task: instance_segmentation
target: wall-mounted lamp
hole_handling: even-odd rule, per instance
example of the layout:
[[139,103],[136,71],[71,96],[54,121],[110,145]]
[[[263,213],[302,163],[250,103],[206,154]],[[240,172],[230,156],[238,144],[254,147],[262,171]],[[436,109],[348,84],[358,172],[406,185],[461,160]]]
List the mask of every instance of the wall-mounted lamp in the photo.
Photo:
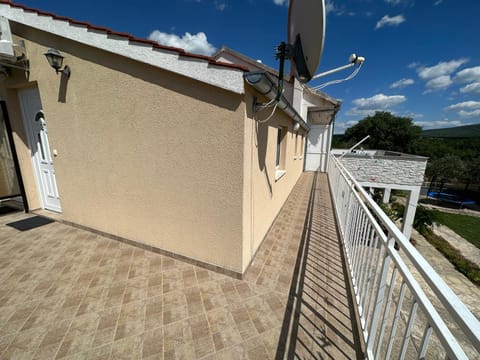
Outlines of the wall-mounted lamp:
[[293,127],[293,131],[296,132],[300,129],[300,124],[299,122],[295,122]]
[[64,58],[58,50],[51,48],[44,54],[47,59],[48,62],[51,67],[54,68],[57,74],[60,72],[64,74],[65,76],[70,77],[70,72],[71,74],[70,68],[66,64],[62,70],[63,60]]

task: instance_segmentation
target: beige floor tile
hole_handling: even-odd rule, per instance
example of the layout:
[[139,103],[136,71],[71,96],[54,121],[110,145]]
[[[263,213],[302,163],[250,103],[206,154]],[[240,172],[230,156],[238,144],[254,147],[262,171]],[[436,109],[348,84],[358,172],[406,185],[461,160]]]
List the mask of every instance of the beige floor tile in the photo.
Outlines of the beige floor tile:
[[131,360],[142,359],[142,352],[143,336],[140,335],[136,336],[132,336],[115,341],[112,346],[111,359],[126,360]]
[[92,360],[108,360],[110,357],[112,348],[112,344],[108,344],[98,347],[92,348],[88,353],[87,359]]
[[144,336],[143,345],[143,358],[151,358],[155,356],[158,357],[163,357],[163,349],[164,351],[163,344],[164,340],[163,335],[163,328],[157,328],[157,329],[150,331],[145,332]]
[[[326,179],[324,175],[304,174],[299,180],[264,240],[243,281],[75,228],[55,223],[28,232],[19,232],[3,224],[30,216],[20,213],[0,217],[0,359],[18,358],[33,359],[63,358],[69,359],[259,359],[284,358],[289,351],[299,358],[352,358],[356,356],[358,345],[352,334],[352,322],[341,255]],[[306,259],[297,259],[312,185],[316,195]],[[306,270],[301,288],[298,278],[293,277],[297,264],[305,264]],[[293,287],[300,290],[292,299],[302,298],[302,303],[289,299],[293,278]]]

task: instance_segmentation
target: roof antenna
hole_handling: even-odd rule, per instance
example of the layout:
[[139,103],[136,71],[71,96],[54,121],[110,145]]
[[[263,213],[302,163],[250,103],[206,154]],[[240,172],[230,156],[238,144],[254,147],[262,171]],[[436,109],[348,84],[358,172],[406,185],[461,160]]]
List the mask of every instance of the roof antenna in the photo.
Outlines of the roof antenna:
[[346,154],[350,153],[357,147],[369,138],[370,138],[370,135],[365,136],[362,140],[358,142],[345,152],[338,158],[343,158]]

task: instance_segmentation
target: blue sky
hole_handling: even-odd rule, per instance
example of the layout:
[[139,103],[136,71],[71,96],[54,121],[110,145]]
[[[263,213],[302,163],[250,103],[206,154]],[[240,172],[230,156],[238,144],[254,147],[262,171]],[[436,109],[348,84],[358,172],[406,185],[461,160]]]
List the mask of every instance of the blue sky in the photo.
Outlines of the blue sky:
[[[325,45],[318,73],[346,64],[349,55],[354,52],[367,58],[357,77],[341,84],[329,86],[323,89],[329,95],[342,100],[342,108],[337,117],[335,132],[339,133],[375,110],[390,111],[398,115],[412,117],[416,123],[427,129],[480,123],[480,47],[476,28],[480,13],[480,0],[326,0],[327,14]],[[287,38],[288,0],[173,0],[169,1],[141,0],[124,2],[98,1],[18,0],[20,4],[85,21],[144,38],[151,38],[175,46],[183,47],[192,52],[210,53],[225,45],[275,68],[279,66],[274,58],[274,47]],[[349,76],[350,70],[314,81],[310,85],[314,86],[326,81]]]

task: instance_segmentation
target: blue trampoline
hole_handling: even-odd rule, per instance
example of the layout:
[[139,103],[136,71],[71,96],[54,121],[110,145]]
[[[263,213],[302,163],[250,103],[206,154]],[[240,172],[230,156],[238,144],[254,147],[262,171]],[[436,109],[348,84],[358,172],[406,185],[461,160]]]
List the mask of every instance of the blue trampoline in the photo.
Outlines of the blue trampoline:
[[441,192],[432,191],[427,194],[429,198],[435,199],[437,200],[455,204],[459,205],[461,209],[464,205],[474,205],[476,201],[460,196],[460,195]]

